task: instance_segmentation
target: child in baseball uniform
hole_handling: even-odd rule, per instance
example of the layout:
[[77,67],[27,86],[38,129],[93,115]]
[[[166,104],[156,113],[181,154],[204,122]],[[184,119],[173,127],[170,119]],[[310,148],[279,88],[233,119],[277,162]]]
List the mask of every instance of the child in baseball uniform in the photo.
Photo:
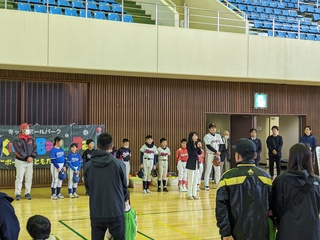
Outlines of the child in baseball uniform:
[[54,146],[51,150],[50,152],[51,166],[50,168],[52,177],[52,181],[51,188],[52,192],[51,199],[56,200],[65,198],[61,194],[62,179],[61,181],[58,176],[59,172],[63,171],[66,172],[66,167],[65,154],[63,148],[62,150],[63,141],[61,137],[57,136],[54,140]]
[[203,173],[203,165],[205,153],[203,149],[202,148],[202,143],[200,139],[198,139],[198,146],[201,150],[201,154],[198,156],[199,166],[198,172],[198,176],[197,191],[200,191],[201,178]]
[[186,163],[188,159],[188,152],[186,147],[187,143],[187,141],[186,139],[182,139],[181,142],[181,146],[176,152],[176,160],[178,172],[179,187],[179,191],[182,192],[186,192],[189,190],[186,188],[187,180],[187,176]]
[[81,156],[77,152],[78,146],[76,143],[72,143],[70,146],[70,153],[67,160],[68,169],[67,174],[68,172],[68,193],[70,198],[77,198],[79,197],[77,193],[76,194],[78,183],[79,182],[73,182],[73,178],[74,174],[78,175],[79,176],[82,165],[82,160]]
[[161,181],[163,185],[163,190],[164,192],[168,192],[167,187],[167,183],[168,163],[168,158],[171,154],[170,150],[167,146],[167,141],[165,138],[161,138],[160,141],[160,148],[159,146],[157,150],[158,152],[158,192],[161,192]]
[[157,157],[158,154],[157,149],[153,142],[152,136],[151,135],[147,135],[145,139],[146,141],[144,145],[140,148],[140,168],[144,168],[143,183],[143,192],[144,194],[152,192],[149,189],[150,184],[151,180],[151,173],[152,169],[156,169],[156,165]]
[[131,151],[129,147],[129,140],[126,138],[124,138],[122,142],[123,142],[123,146],[117,150],[116,157],[117,158],[123,161],[126,167],[127,182],[127,186],[129,186],[129,179],[130,167]]
[[[216,126],[214,123],[210,123],[208,127],[209,129],[209,133],[205,135],[204,140],[204,142],[206,146],[206,156],[205,161],[206,167],[204,181],[205,186],[205,190],[208,191],[210,190],[209,185],[209,179],[211,172],[213,164],[213,160],[215,156],[216,157],[220,158],[221,153],[219,149],[220,144],[223,144],[223,142],[220,134],[216,133]],[[215,178],[215,182],[217,187],[221,176],[220,170],[220,166],[214,166]]]

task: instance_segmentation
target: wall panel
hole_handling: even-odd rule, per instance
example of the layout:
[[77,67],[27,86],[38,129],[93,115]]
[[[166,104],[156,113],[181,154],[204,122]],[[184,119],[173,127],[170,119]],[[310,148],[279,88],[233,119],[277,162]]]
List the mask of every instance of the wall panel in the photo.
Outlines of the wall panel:
[[[77,111],[85,110],[86,116],[73,120],[78,124],[82,121],[86,124],[105,124],[106,130],[114,136],[114,143],[117,149],[121,146],[123,138],[129,138],[132,151],[132,173],[139,169],[139,150],[144,141],[145,135],[152,134],[157,147],[160,140],[163,136],[168,139],[168,144],[173,155],[170,160],[170,171],[176,171],[176,165],[174,159],[175,151],[179,147],[181,138],[187,138],[190,131],[197,131],[202,139],[207,130],[205,124],[206,113],[233,114],[267,114],[271,115],[290,114],[295,115],[306,114],[306,122],[311,125],[316,136],[320,137],[319,117],[318,110],[320,106],[320,87],[254,83],[223,82],[192,80],[186,80],[116,76],[92,75],[57,73],[45,73],[14,71],[0,71],[0,79],[14,79],[18,81],[35,82],[35,81],[56,83],[60,82],[75,83],[89,83],[81,90],[71,95],[73,100],[84,97],[83,102],[78,104]],[[269,94],[268,110],[253,110],[252,105],[252,92],[265,92]],[[35,170],[35,185],[49,184],[51,177],[48,170]],[[14,185],[14,172],[0,170],[0,186]],[[75,104],[68,104],[71,109]],[[70,119],[66,119],[66,125]]]

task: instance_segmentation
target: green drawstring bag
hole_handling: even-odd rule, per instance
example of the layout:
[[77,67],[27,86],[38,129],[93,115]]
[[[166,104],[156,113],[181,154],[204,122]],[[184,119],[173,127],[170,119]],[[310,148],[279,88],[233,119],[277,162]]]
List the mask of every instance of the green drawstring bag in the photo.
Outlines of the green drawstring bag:
[[276,227],[272,219],[270,217],[269,219],[269,240],[276,240]]

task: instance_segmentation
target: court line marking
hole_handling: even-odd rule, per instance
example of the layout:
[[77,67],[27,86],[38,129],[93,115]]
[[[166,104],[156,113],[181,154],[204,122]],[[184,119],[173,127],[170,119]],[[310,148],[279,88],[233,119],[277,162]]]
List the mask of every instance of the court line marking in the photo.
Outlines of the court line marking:
[[[71,221],[84,220],[88,220],[91,218],[80,218],[76,219],[62,220],[58,220],[58,222],[59,222],[70,230],[84,240],[87,240],[87,238],[86,238],[71,227],[67,224],[66,225],[65,221]],[[150,240],[156,240],[147,235],[139,231],[137,231],[137,233]]]

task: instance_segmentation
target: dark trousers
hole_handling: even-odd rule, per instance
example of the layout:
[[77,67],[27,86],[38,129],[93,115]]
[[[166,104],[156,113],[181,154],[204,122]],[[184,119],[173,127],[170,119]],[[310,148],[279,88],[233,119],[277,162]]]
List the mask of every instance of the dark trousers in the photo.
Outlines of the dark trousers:
[[282,156],[269,156],[269,168],[270,174],[273,178],[274,172],[274,162],[276,163],[277,175],[278,176],[280,175],[281,169],[280,163],[281,157]]
[[96,222],[91,220],[91,239],[94,240],[104,240],[106,231],[108,229],[114,240],[125,240],[125,227],[124,216],[123,216],[111,222]]

